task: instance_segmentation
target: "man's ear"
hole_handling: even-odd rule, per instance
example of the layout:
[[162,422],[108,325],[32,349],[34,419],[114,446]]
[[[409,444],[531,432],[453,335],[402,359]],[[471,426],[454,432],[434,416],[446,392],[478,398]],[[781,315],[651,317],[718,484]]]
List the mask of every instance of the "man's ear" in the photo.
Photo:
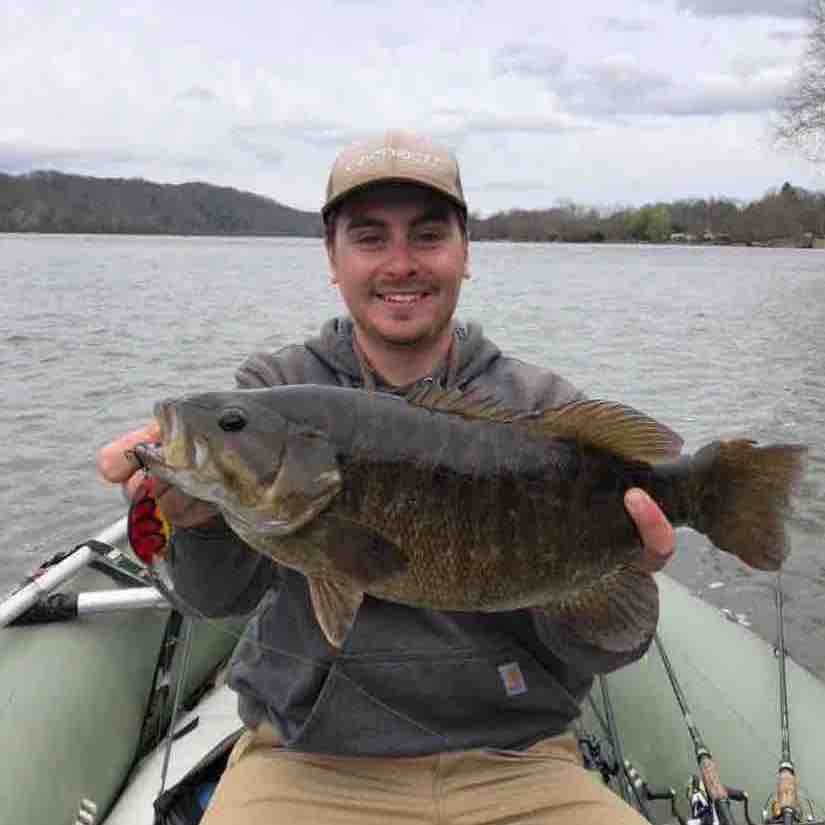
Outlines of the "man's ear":
[[338,281],[337,276],[337,267],[335,259],[334,248],[330,241],[326,239],[325,246],[327,255],[329,272],[330,274],[330,284],[337,284]]

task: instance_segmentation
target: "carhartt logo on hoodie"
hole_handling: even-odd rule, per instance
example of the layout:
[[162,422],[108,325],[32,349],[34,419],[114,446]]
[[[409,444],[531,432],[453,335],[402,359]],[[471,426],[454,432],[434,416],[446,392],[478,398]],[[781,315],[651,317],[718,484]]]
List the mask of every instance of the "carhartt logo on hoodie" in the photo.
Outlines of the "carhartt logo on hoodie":
[[497,668],[505,690],[508,696],[516,696],[527,692],[527,685],[518,662],[512,662],[501,665]]

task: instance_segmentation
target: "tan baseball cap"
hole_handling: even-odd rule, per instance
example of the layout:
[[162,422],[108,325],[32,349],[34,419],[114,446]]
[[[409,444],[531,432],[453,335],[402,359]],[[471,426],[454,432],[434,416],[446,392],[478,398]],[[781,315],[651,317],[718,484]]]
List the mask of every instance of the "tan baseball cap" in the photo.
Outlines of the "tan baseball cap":
[[335,160],[329,177],[324,204],[321,213],[325,221],[330,210],[349,195],[370,185],[385,182],[411,182],[434,189],[452,200],[466,213],[467,209],[462,188],[457,160],[450,151],[426,138],[409,132],[399,131],[387,131],[384,135],[351,145],[342,151]]

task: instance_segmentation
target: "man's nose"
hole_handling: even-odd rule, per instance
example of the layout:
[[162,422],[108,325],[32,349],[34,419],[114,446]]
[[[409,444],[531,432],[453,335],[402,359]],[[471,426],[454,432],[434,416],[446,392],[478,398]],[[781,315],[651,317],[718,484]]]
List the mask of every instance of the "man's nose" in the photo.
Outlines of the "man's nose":
[[406,277],[416,273],[417,269],[417,263],[415,259],[414,252],[408,240],[406,238],[393,240],[388,250],[388,255],[385,266],[385,270],[386,274],[396,277]]

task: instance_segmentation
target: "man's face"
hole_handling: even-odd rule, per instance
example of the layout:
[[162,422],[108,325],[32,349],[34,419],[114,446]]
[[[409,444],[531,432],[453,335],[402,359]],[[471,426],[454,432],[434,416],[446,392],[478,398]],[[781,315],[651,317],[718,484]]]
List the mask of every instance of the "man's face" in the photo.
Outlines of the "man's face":
[[387,184],[355,195],[345,202],[336,218],[334,239],[327,247],[331,270],[359,334],[379,346],[394,345],[415,346],[432,344],[446,334],[456,307],[467,263],[467,243],[454,208],[446,199],[424,188],[401,184]]

